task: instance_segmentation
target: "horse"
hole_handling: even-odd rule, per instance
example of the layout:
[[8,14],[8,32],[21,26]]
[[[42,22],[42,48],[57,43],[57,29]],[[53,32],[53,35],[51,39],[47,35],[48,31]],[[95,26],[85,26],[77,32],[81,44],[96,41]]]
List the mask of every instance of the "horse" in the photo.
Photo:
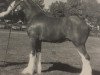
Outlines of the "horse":
[[[31,53],[29,55],[29,59],[28,66],[21,72],[24,74],[28,74],[32,75],[36,72],[35,71],[39,74],[41,74],[42,67],[41,66],[41,48],[42,42],[57,43],[61,43],[67,41],[69,41],[73,43],[77,49],[77,51],[81,58],[82,62],[82,70],[80,74],[81,75],[92,75],[92,69],[90,63],[90,57],[86,50],[86,48],[85,44],[88,38],[90,32],[90,28],[89,27],[86,23],[85,20],[82,19],[77,16],[73,16],[57,17],[53,17],[46,14],[41,8],[38,4],[36,4],[35,0],[16,0],[14,1],[13,1],[5,12],[1,13],[0,12],[0,17],[3,17],[6,15],[8,15],[12,10],[17,9],[17,5],[18,7],[19,5],[25,14],[27,21],[27,33],[31,41],[31,45],[32,49]],[[2,15],[3,13],[3,16]]]

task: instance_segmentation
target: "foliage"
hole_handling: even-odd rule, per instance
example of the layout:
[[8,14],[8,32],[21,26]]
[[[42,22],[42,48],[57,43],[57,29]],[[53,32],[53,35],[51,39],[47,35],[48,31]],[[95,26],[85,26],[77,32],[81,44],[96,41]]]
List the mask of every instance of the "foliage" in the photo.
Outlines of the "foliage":
[[81,4],[81,0],[67,0],[68,5],[71,7],[76,7],[80,5]]
[[60,1],[58,2],[57,0],[54,4],[53,2],[52,5],[50,7],[50,11],[53,16],[57,17],[61,17],[65,15],[64,11],[65,13],[65,9],[66,3],[64,3]]
[[80,5],[81,7],[81,3],[80,0],[68,0],[66,3],[59,1],[60,2],[56,1],[56,2],[51,4],[50,8],[50,12],[51,12],[53,16],[58,17],[64,16],[67,15],[77,15],[82,14],[82,11]]
[[56,2],[51,4],[50,9],[49,9],[51,14],[56,17],[60,17],[66,15],[70,15],[68,16],[72,15],[76,15],[82,18],[87,18],[90,20],[88,21],[92,21],[91,22],[96,24],[97,22],[100,23],[99,20],[100,22],[100,17],[99,19],[100,15],[99,12],[100,14],[100,4],[98,4],[96,0],[67,0],[67,3],[61,2],[56,1]]
[[36,3],[42,8],[44,8],[44,0],[35,0]]
[[78,15],[82,14],[81,10],[82,12],[81,5],[81,0],[68,0],[67,3],[68,7],[69,11],[68,9],[70,15]]
[[[84,9],[82,10],[82,14],[85,15],[85,18],[88,18],[89,21],[91,21],[92,23],[96,25],[97,24],[97,17],[100,16],[99,13],[100,13],[100,11],[97,10],[100,10],[100,5],[96,2],[96,0],[93,1],[93,0],[89,0],[89,1],[87,0],[88,2],[84,2],[82,3],[82,8]],[[89,2],[90,1],[90,2]]]
[[[51,4],[49,11],[49,14],[50,12],[53,16],[58,17],[62,17],[66,15],[70,15],[68,16],[72,15],[76,15],[83,18],[87,18],[92,22],[99,23],[100,25],[100,13],[99,15],[100,11],[100,4],[98,4],[96,0],[67,0],[67,2],[66,3],[59,1],[57,1]],[[23,11],[18,11],[20,12],[16,12],[12,14],[10,14],[10,18],[6,18],[6,19],[10,19],[11,17],[12,15],[13,17],[13,19],[17,21],[18,19],[22,19],[22,17],[26,17],[23,15],[25,14],[21,12]],[[44,6],[44,0],[33,0],[39,5],[40,5],[41,8],[45,7]],[[13,0],[3,0],[6,2],[4,6],[8,6]],[[2,7],[4,9],[8,7]],[[17,16],[14,15],[16,14]],[[22,15],[17,15],[20,14]],[[15,19],[14,17],[15,16]]]

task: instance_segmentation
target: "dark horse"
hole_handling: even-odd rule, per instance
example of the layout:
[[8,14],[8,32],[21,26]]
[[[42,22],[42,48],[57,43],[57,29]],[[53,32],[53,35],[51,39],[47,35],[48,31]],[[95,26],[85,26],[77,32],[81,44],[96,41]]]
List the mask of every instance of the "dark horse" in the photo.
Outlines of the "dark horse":
[[27,29],[28,35],[30,38],[32,47],[32,51],[29,57],[30,57],[29,62],[27,68],[24,69],[22,73],[26,74],[27,73],[32,74],[30,75],[34,74],[34,70],[36,69],[36,72],[39,74],[41,74],[41,46],[42,42],[46,42],[59,43],[70,40],[76,47],[77,49],[78,47],[78,52],[81,57],[83,65],[82,68],[82,73],[81,71],[80,75],[92,75],[92,70],[90,64],[90,58],[86,50],[85,44],[87,39],[89,35],[90,30],[88,26],[85,21],[85,20],[82,19],[76,16],[63,17],[59,18],[52,17],[48,16],[43,12],[38,4],[36,4],[34,0],[15,0],[15,2],[14,0],[8,8],[7,11],[0,13],[1,18],[2,17],[8,14],[9,12],[10,14],[10,11],[15,9],[16,8],[20,5],[20,6],[25,14],[27,19],[28,31]]

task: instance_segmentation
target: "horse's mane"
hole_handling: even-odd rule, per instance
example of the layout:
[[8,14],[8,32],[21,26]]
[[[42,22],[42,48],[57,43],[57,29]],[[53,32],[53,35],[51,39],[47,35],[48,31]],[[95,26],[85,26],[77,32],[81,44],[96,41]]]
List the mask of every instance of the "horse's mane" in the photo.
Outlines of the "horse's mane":
[[[63,17],[55,17],[49,13],[46,13],[46,11],[42,9],[40,5],[36,2],[32,0],[27,0],[27,3],[28,1],[30,5],[31,3],[31,8],[33,6],[34,8],[34,6],[39,9],[40,13],[41,13],[46,16],[49,17],[55,18],[58,19]],[[33,10],[34,10],[34,9],[33,8]],[[65,16],[64,15],[64,17],[65,17]]]
[[46,13],[45,10],[42,9],[40,5],[32,0],[27,0],[34,6],[35,5],[44,15],[50,17],[54,18],[58,18],[59,17],[55,17],[50,14],[51,13]]
[[30,1],[32,5],[35,5],[38,9],[39,7],[39,9],[43,14],[47,15],[45,11],[42,9],[40,5],[32,0],[27,0]]

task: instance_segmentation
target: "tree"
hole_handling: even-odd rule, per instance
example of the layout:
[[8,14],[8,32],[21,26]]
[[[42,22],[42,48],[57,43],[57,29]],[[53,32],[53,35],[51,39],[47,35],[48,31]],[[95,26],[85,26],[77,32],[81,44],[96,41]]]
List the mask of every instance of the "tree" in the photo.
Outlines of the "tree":
[[67,0],[68,5],[71,7],[76,7],[80,5],[81,4],[81,0]]
[[85,17],[86,18],[90,19],[88,20],[90,21],[94,24],[95,23],[96,25],[97,17],[100,16],[99,14],[100,12],[97,10],[100,10],[100,6],[98,4],[96,0],[83,0],[82,2],[82,6],[83,10],[82,8],[82,13]]
[[51,4],[50,8],[50,12],[53,16],[57,17],[61,17],[65,15],[65,9],[66,3],[60,1],[58,2],[57,0],[56,2]]
[[44,0],[35,0],[35,1],[43,10],[44,6]]
[[81,0],[67,0],[68,9],[69,13],[69,15],[78,15],[76,16],[82,15]]
[[79,16],[82,15],[81,1],[82,0],[67,0],[67,3],[62,2],[60,1],[61,2],[56,1],[56,2],[51,4],[50,8],[50,12],[53,13],[51,14],[57,17],[58,16],[59,17],[67,15],[71,16],[69,15],[75,15]]

